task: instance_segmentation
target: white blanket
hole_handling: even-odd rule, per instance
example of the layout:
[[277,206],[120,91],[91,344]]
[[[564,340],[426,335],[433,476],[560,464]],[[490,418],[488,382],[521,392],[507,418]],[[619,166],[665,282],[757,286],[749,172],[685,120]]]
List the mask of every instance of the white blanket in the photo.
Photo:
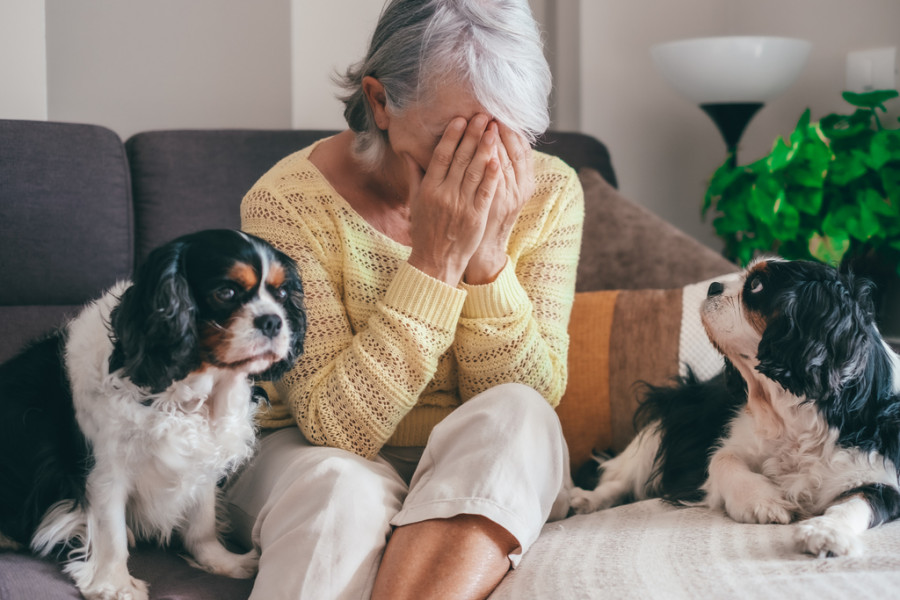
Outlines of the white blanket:
[[656,500],[650,500],[547,524],[540,537],[513,572],[508,574],[490,600],[623,599],[659,600],[732,599],[833,599],[853,600],[900,598],[900,521],[869,530],[864,535],[865,554],[857,557],[817,558],[795,551],[792,540],[793,526],[776,525],[751,525],[736,523],[723,514],[700,508],[676,508]]

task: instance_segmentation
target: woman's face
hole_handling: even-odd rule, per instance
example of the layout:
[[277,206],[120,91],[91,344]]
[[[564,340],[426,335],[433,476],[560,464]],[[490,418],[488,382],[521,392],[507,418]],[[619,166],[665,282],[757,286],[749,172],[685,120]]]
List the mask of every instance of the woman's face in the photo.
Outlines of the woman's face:
[[391,150],[399,159],[408,154],[424,172],[430,163],[434,150],[451,120],[460,117],[470,120],[479,113],[486,114],[485,110],[477,101],[468,86],[451,80],[440,85],[427,100],[411,106],[403,113],[390,115],[387,131]]

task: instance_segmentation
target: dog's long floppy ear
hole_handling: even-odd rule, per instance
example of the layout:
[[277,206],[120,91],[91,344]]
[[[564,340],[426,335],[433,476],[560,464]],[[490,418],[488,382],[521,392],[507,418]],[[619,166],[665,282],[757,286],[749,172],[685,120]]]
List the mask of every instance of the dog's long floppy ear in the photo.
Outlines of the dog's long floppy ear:
[[137,385],[150,388],[153,393],[161,392],[174,381],[182,378],[197,365],[196,349],[198,334],[195,320],[196,306],[183,271],[183,256],[188,244],[177,239],[153,251],[136,273],[133,284],[125,291],[119,303],[111,313],[111,329],[114,350],[110,360],[110,372],[120,368]]
[[871,283],[866,280],[836,274],[832,277],[800,282],[792,290],[783,290],[773,316],[768,323],[758,347],[759,372],[782,385],[788,391],[796,395],[827,402],[840,397],[848,386],[859,386],[866,379],[865,374],[877,335],[873,324],[874,312]]
[[279,379],[292,368],[296,360],[303,352],[307,323],[302,282],[295,264],[291,259],[279,251],[275,251],[277,257],[284,267],[287,274],[285,284],[288,294],[285,304],[286,317],[292,333],[291,342],[291,350],[285,358],[274,364],[264,372],[254,378],[263,381],[274,381]]

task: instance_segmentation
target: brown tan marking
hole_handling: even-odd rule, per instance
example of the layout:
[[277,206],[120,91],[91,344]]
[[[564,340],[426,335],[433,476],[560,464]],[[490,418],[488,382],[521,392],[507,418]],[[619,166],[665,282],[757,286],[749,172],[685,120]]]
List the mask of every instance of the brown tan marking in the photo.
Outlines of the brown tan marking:
[[274,290],[280,288],[284,283],[287,276],[283,266],[280,264],[272,264],[269,269],[268,276],[266,281],[267,285],[272,287]]
[[[749,309],[743,299],[743,289],[741,295],[741,302],[748,322],[757,333],[762,336],[768,324],[766,317],[757,311]],[[769,264],[768,260],[758,263],[751,268],[747,273],[744,281],[748,280],[758,273],[765,273]]]
[[246,263],[238,262],[228,272],[227,276],[248,291],[255,288],[259,281],[259,278],[254,268]]

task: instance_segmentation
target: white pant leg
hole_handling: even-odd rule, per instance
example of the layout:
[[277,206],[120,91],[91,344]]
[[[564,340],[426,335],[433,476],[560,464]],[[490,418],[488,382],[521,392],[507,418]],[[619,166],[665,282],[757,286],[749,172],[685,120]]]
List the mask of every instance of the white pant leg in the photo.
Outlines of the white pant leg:
[[504,384],[488,390],[464,403],[434,428],[410,485],[410,490],[402,509],[390,523],[398,526],[435,518],[447,518],[461,514],[481,515],[502,526],[516,538],[521,547],[509,557],[514,567],[536,538],[545,522],[566,517],[570,484],[568,451],[556,413],[543,397],[529,387],[519,384]]
[[286,428],[265,436],[252,463],[227,486],[225,494],[236,535],[246,541],[252,526],[252,541],[261,551],[259,572],[251,596],[251,600],[369,598],[390,529],[390,520],[400,509],[407,487],[398,474],[383,459],[367,460],[347,451],[311,445],[296,428]]

